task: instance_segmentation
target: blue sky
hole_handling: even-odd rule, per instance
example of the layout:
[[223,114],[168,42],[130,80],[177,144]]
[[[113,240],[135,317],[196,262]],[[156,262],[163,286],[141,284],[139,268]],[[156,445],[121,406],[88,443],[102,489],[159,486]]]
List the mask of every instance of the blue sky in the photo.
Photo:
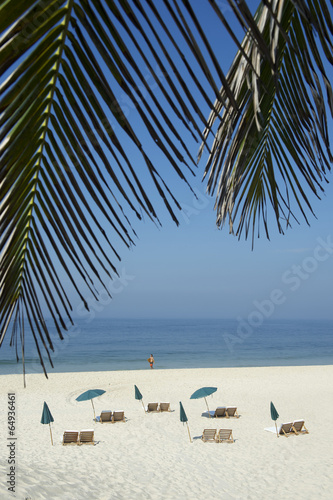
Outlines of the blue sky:
[[[180,228],[176,226],[164,211],[160,200],[155,200],[163,228],[158,228],[148,220],[134,225],[139,237],[131,250],[121,249],[122,262],[117,266],[120,276],[112,282],[105,278],[113,297],[111,301],[98,285],[101,300],[97,303],[89,294],[84,294],[91,307],[91,313],[86,312],[76,298],[72,297],[73,317],[89,318],[95,317],[168,318],[223,318],[253,320],[257,318],[311,318],[333,319],[332,297],[333,293],[333,237],[332,224],[333,188],[331,183],[325,186],[321,201],[310,195],[310,200],[317,219],[308,212],[309,227],[299,213],[300,226],[295,221],[283,236],[279,234],[273,217],[269,219],[270,242],[262,232],[261,239],[256,239],[253,251],[250,238],[246,241],[229,234],[228,225],[219,231],[215,224],[214,199],[205,194],[205,183],[201,182],[205,161],[204,157],[199,164],[196,178],[188,177],[198,199],[194,197],[187,187],[168,174],[167,178],[184,210],[179,214]],[[148,149],[150,155],[162,171],[169,167],[158,150]],[[235,50],[229,43],[221,55],[225,60],[224,68],[226,72]],[[120,101],[129,114],[135,113],[126,97],[119,93]],[[192,154],[195,158],[199,146],[189,137],[185,138]],[[213,26],[210,36],[217,37]],[[330,137],[332,137],[332,119],[330,125]],[[223,13],[228,16],[227,10]]]

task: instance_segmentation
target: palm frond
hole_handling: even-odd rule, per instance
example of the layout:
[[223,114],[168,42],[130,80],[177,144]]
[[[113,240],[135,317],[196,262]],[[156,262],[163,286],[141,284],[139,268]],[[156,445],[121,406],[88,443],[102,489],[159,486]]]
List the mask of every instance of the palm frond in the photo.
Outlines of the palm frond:
[[[133,221],[144,217],[161,224],[152,200],[156,199],[152,189],[159,195],[172,219],[178,224],[177,212],[180,206],[167,183],[165,168],[155,166],[142,142],[142,128],[179,179],[191,188],[187,177],[194,174],[195,162],[176,122],[180,123],[187,134],[200,140],[205,115],[186,82],[188,75],[206,102],[212,106],[209,86],[217,96],[218,88],[198,44],[194,45],[193,29],[185,22],[191,7],[185,1],[173,6],[167,1],[162,3],[173,25],[166,24],[154,2],[99,0],[6,0],[0,7],[1,136],[0,207],[1,242],[0,301],[0,346],[10,326],[12,328],[11,341],[19,354],[19,342],[24,349],[24,320],[30,326],[45,374],[43,352],[50,358],[53,344],[43,316],[51,316],[59,337],[71,320],[72,307],[60,276],[62,272],[88,309],[85,293],[77,284],[77,278],[84,282],[89,292],[98,300],[97,282],[109,293],[101,275],[115,278],[120,255],[119,245],[133,246],[136,236]],[[186,59],[179,48],[183,43],[191,49],[201,74]],[[118,97],[125,96],[135,111],[128,117]],[[165,39],[178,54],[182,67],[171,57]],[[147,80],[147,68],[154,85]],[[232,92],[227,90],[228,99],[232,100]],[[131,152],[136,149],[135,162]]]
[[[312,212],[309,192],[318,197],[333,159],[330,149],[326,110],[333,114],[333,95],[330,80],[326,74],[324,60],[332,65],[333,33],[330,11],[326,2],[281,0],[263,2],[255,16],[255,22],[260,32],[263,42],[270,50],[272,60],[265,59],[253,37],[252,27],[247,33],[241,45],[247,57],[240,51],[236,56],[227,75],[228,84],[234,92],[238,107],[227,107],[217,100],[204,133],[205,139],[211,131],[218,112],[220,117],[205,171],[209,193],[216,195],[217,224],[221,228],[228,218],[230,231],[235,233],[238,237],[259,234],[262,223],[268,238],[270,206],[272,208],[278,229],[282,233],[297,217],[294,207],[299,210],[308,223],[307,211]],[[222,87],[221,94],[226,99],[226,93]],[[199,154],[199,159],[203,150],[202,144]]]

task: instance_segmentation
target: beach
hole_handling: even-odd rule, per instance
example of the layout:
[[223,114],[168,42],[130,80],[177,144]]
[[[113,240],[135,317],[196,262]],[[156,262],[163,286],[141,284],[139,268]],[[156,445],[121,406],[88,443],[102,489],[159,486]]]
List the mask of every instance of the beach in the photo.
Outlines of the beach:
[[[28,374],[24,389],[22,375],[1,375],[1,425],[0,498],[75,500],[80,499],[191,499],[209,497],[220,499],[331,499],[333,484],[332,470],[333,462],[331,431],[333,423],[333,365],[319,366],[181,369],[165,369],[97,372],[49,373],[49,380],[41,374]],[[272,400],[279,414],[278,424],[303,418],[309,434],[277,438],[276,434],[263,430],[274,425],[269,412]],[[87,389],[104,389],[105,393],[93,400],[97,416],[104,410],[124,410],[126,422],[102,424],[93,420],[93,409],[90,401],[79,402],[75,399]],[[204,386],[217,387],[217,391],[206,399],[211,411],[220,406],[237,406],[239,418],[208,418],[205,399],[190,399],[191,393]],[[64,430],[94,429],[95,445],[63,446],[61,440]],[[235,443],[205,443],[200,439],[205,428],[232,429]],[[134,384],[141,390],[144,406],[151,402],[170,402],[171,412],[145,414],[141,401],[134,398]],[[49,425],[40,424],[44,401],[48,404],[55,421],[51,425],[54,445],[51,446]],[[14,394],[14,435],[8,435],[8,394]],[[187,426],[180,421],[179,401],[183,403],[193,443],[189,439]],[[7,480],[11,472],[16,496],[9,491]]]

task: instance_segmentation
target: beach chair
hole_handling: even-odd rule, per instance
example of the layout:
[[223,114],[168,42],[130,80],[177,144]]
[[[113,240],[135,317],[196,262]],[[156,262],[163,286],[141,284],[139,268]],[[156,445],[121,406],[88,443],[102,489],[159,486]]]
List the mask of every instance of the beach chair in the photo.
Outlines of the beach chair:
[[231,429],[220,429],[217,434],[216,437],[216,441],[220,443],[222,442],[233,443],[234,441]]
[[78,444],[79,431],[68,430],[66,431],[64,431],[62,443],[63,445],[74,444]]
[[216,436],[217,430],[215,429],[204,429],[201,439],[205,442],[215,442],[216,440]]
[[121,421],[125,422],[124,410],[117,410],[113,412],[112,419],[112,423],[120,422]]
[[237,407],[231,406],[232,407],[227,407],[226,410],[227,417],[234,417],[239,418],[239,416],[237,412]]
[[226,417],[227,416],[226,411],[226,407],[217,407],[215,411],[213,417],[218,418]]
[[162,402],[164,403],[160,403],[160,411],[163,412],[167,411],[171,411],[170,408],[170,403]]
[[147,410],[147,412],[157,412],[159,411],[158,404],[159,403],[148,403]]
[[292,427],[293,432],[297,435],[301,434],[305,434],[309,433],[304,424],[304,420],[297,420],[293,422]]
[[79,443],[80,445],[85,444],[95,444],[94,441],[94,430],[92,429],[81,430],[79,437]]
[[112,412],[110,411],[102,411],[99,418],[99,421],[102,423],[112,422]]
[[290,435],[295,434],[292,428],[293,423],[291,422],[287,422],[289,423],[282,423],[278,431],[278,435],[283,435],[287,437]]

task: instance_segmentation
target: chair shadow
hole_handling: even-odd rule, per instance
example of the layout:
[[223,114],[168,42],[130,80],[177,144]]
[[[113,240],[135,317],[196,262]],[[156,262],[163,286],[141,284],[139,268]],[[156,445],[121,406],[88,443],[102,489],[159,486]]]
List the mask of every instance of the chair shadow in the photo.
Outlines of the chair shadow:
[[233,420],[241,417],[240,413],[238,416],[238,417],[233,416],[228,418],[229,417],[223,416],[225,417],[216,417],[211,414],[209,415],[210,414],[206,411],[201,414],[202,417],[210,419],[221,420],[225,420],[229,421],[231,419]]
[[203,417],[211,419],[215,418],[206,411],[207,412],[204,412],[200,415]]
[[[202,435],[198,436],[194,436],[193,438],[193,442],[195,440],[202,440]],[[234,439],[233,443],[234,441],[234,444],[237,440],[238,442],[238,439]],[[216,443],[219,444],[221,443]],[[213,440],[212,442],[214,442]],[[230,442],[229,444],[231,444]]]

